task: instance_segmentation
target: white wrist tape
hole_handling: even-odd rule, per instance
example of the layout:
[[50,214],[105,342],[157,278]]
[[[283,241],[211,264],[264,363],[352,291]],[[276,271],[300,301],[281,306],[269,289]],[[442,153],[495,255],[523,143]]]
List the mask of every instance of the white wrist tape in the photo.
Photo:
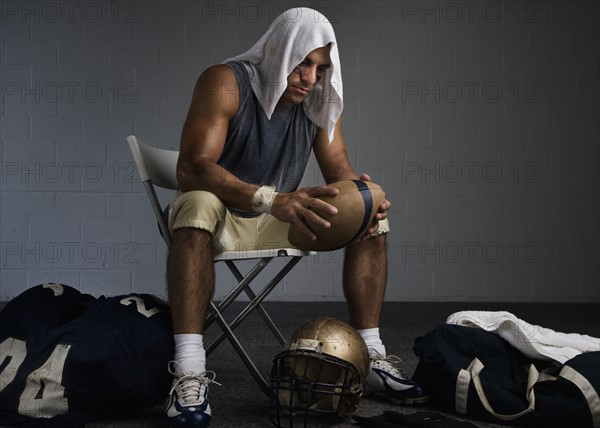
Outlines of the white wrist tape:
[[273,202],[278,192],[276,192],[274,186],[261,186],[255,193],[252,198],[252,209],[257,212],[266,213],[270,214],[272,208]]

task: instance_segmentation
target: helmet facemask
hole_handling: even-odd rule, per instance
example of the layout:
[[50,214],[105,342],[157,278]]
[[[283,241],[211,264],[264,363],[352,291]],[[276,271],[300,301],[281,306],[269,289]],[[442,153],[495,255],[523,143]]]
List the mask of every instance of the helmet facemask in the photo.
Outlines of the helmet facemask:
[[[272,397],[271,404],[271,419],[276,426],[288,426],[293,427],[295,423],[305,427],[323,423],[331,425],[331,419],[343,418],[352,414],[356,410],[363,391],[368,369],[368,354],[362,338],[357,334],[359,341],[351,333],[348,341],[348,330],[343,328],[339,331],[339,320],[329,319],[335,322],[336,331],[324,340],[302,338],[305,334],[293,334],[286,350],[275,357],[271,374]],[[359,356],[353,359],[363,366],[358,368],[349,361],[331,354],[339,351],[340,355],[347,356],[349,345],[358,349],[353,353]],[[289,424],[282,425],[282,419],[289,419]]]

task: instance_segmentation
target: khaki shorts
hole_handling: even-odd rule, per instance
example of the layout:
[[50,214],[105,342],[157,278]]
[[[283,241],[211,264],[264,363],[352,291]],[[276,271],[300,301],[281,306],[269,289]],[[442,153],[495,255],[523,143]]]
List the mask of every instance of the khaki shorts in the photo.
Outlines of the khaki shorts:
[[[170,203],[168,221],[170,232],[180,228],[196,228],[208,231],[213,237],[213,244],[216,252],[257,250],[277,248],[295,248],[287,239],[288,231],[290,224],[279,220],[270,214],[263,214],[250,218],[239,217],[231,213],[217,196],[212,193],[204,191],[190,191],[184,193],[178,192]],[[389,232],[389,223],[387,219],[379,221],[379,230],[373,235],[377,235]]]

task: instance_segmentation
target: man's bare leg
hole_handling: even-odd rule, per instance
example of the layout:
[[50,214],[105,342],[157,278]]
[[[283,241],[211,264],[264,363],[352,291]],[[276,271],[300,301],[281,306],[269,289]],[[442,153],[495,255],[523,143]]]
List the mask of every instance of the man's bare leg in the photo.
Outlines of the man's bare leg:
[[206,313],[214,292],[215,280],[211,234],[202,230],[191,228],[182,228],[174,231],[167,263],[167,276],[169,300],[172,316],[175,347],[173,361],[168,367],[174,377],[166,413],[170,426],[183,426],[208,427],[212,418],[208,399],[208,385],[215,379],[206,375],[206,356],[203,343],[203,336]]
[[206,316],[209,304],[213,296],[215,287],[215,276],[213,258],[212,235],[204,230],[189,228],[182,228],[174,231],[167,263],[167,276],[169,303],[171,308],[174,334],[203,334]]
[[350,324],[357,329],[377,328],[379,325],[387,279],[387,259],[386,234],[382,234],[375,237],[346,246],[343,275],[343,288],[348,306],[350,318]]
[[400,360],[396,357],[385,358],[387,353],[379,336],[379,326],[387,279],[387,264],[386,233],[347,247],[344,268],[344,291],[348,304],[350,316],[350,322],[365,339],[371,360],[371,369],[366,382],[366,393],[385,395],[397,404],[414,404],[426,401],[427,397],[422,389],[408,378],[399,366]]

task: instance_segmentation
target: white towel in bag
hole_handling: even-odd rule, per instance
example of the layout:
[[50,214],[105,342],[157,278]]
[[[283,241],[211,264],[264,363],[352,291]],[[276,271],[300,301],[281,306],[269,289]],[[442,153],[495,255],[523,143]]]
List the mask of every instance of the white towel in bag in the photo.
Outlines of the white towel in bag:
[[600,351],[600,339],[575,333],[563,333],[539,326],[530,324],[518,318],[514,314],[504,311],[461,311],[450,315],[447,319],[447,324],[453,324],[479,328],[496,333],[528,357],[543,360],[553,360],[563,364],[568,360],[584,352]]

